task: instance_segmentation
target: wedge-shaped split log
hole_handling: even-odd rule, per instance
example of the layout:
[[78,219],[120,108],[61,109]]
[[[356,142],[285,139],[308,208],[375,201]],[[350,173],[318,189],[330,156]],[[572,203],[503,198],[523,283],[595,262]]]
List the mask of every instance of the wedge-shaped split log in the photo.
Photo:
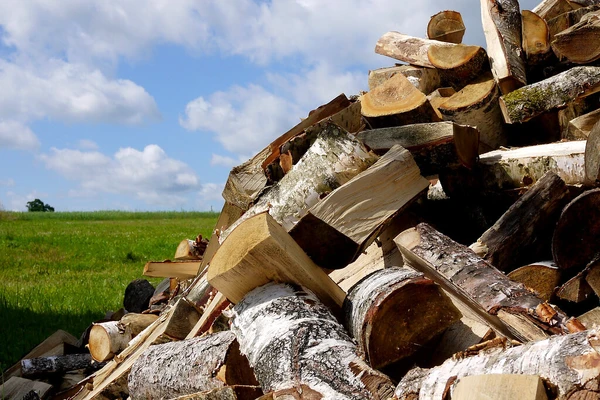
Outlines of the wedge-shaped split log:
[[551,301],[554,295],[555,288],[558,287],[561,281],[561,272],[553,261],[544,261],[542,262],[537,262],[518,268],[507,274],[508,277],[513,281],[521,283],[536,293],[543,301]]
[[[394,399],[406,400],[415,398],[438,400],[444,399],[444,393],[453,390],[460,379],[466,376],[496,374],[538,375],[545,381],[548,387],[556,391],[556,399],[561,400],[598,397],[589,388],[597,388],[597,382],[600,377],[600,338],[598,330],[590,330],[567,335],[555,336],[542,341],[529,343],[507,349],[499,348],[480,353],[474,356],[462,359],[449,359],[440,366],[428,370],[422,369],[411,370],[401,381],[396,389]],[[594,397],[584,397],[587,391]]]
[[440,87],[441,83],[440,77],[437,69],[428,68],[409,65],[395,65],[397,66],[377,69],[369,71],[368,82],[369,90],[372,90],[386,81],[395,75],[399,73],[403,75],[418,89],[424,94],[427,95]]
[[129,393],[132,400],[170,398],[208,390],[222,388],[227,385],[258,385],[254,373],[246,358],[240,354],[239,347],[234,334],[230,330],[187,340],[152,346],[143,353],[132,366],[128,379]]
[[569,332],[567,325],[568,317],[560,311],[547,304],[521,284],[512,281],[486,261],[480,258],[470,249],[453,241],[426,224],[423,223],[398,235],[395,240],[408,265],[422,272],[471,308],[482,318],[502,334],[517,338],[522,341],[539,340],[549,334],[560,334]]
[[578,7],[572,5],[570,1],[566,0],[542,0],[532,11],[547,21],[559,16],[560,15],[571,11]]
[[305,286],[314,292],[326,305],[336,308],[341,307],[345,296],[344,291],[336,285],[326,273],[309,258],[303,250],[285,230],[267,213],[261,213],[245,221],[233,230],[214,256],[209,267],[207,276],[210,284],[224,295],[234,304],[239,302],[250,291],[271,281],[293,283]]
[[552,48],[557,56],[566,58],[569,61],[578,64],[588,64],[600,58],[600,42],[598,39],[600,36],[600,11],[593,11],[583,16],[578,23],[563,31],[555,35],[552,42]]
[[233,309],[232,329],[239,341],[241,353],[247,356],[261,386],[265,392],[274,391],[274,398],[358,400],[385,400],[392,396],[393,386],[388,377],[369,367],[360,357],[356,346],[344,328],[314,294],[300,287],[271,283],[249,292]]
[[552,19],[547,21],[547,23],[549,30],[549,35],[551,41],[556,34],[566,30],[580,22],[583,17],[587,14],[591,12],[600,10],[600,3],[588,6],[580,8],[567,12],[561,14]]
[[379,369],[411,355],[459,319],[461,315],[446,294],[435,284],[421,274],[409,268],[392,267],[375,272],[359,282],[349,290],[343,309],[345,325],[358,343],[360,352],[374,369]]
[[475,375],[463,377],[457,381],[452,393],[452,400],[475,400],[479,399],[510,400],[518,399],[521,400],[548,400],[545,387],[543,381],[539,376],[535,375],[501,374],[487,374],[485,375]]
[[420,175],[419,169],[409,151],[396,144],[371,167],[330,194],[310,209],[306,215],[292,228],[290,234],[315,263],[323,268],[334,269],[343,268],[351,262],[374,241],[381,228],[389,219],[425,192],[429,185],[428,181]]

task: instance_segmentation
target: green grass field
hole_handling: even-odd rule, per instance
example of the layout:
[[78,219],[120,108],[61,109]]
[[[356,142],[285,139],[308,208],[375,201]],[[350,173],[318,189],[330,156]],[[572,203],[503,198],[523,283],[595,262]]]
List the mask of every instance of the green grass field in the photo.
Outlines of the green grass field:
[[[6,369],[57,329],[63,329],[78,337],[91,322],[104,317],[106,311],[121,308],[125,288],[132,279],[140,278],[145,261],[171,259],[179,242],[185,238],[194,238],[198,233],[208,238],[219,215],[215,213],[183,212],[128,212],[102,211],[98,212],[44,213],[22,213],[0,212],[0,335],[2,342],[0,349],[0,370]],[[155,285],[161,278],[148,279]]]

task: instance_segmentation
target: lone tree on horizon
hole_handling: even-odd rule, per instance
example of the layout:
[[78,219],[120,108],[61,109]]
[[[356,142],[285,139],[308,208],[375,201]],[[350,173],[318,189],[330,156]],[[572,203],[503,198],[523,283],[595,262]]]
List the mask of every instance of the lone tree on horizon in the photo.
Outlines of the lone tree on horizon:
[[28,212],[55,212],[54,208],[40,200],[36,198],[35,200],[27,202],[27,206]]

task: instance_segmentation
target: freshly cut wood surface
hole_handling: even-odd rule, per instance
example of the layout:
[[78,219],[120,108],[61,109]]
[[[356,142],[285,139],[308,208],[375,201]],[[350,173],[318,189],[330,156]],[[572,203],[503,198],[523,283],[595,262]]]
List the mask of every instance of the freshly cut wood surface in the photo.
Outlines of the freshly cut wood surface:
[[204,253],[200,269],[200,271],[203,271],[209,263],[220,245],[219,238],[220,234],[236,221],[244,214],[244,210],[227,202],[225,202],[222,209],[208,244],[207,248]]
[[543,301],[550,301],[553,297],[555,288],[560,284],[561,275],[560,271],[553,262],[537,262],[516,269],[506,275],[513,281],[521,283],[536,293]]
[[571,11],[575,8],[569,1],[565,0],[542,0],[532,11],[547,21],[552,19],[564,13]]
[[592,182],[595,182],[600,179],[600,121],[595,123],[590,132],[586,143],[585,152],[585,174],[587,179]]
[[246,355],[264,392],[274,392],[274,398],[359,399],[387,400],[392,395],[393,386],[388,377],[369,367],[359,356],[356,346],[343,327],[323,304],[310,292],[296,286],[270,283],[251,292],[233,308],[232,330],[238,339],[241,352]]
[[597,307],[583,314],[578,316],[577,318],[588,330],[600,328],[600,307]]
[[485,72],[489,70],[489,62],[487,54],[485,50],[478,46],[470,46],[457,44],[452,46],[434,44],[428,47],[427,55],[432,65],[438,69],[442,82],[453,87],[458,90]]
[[591,262],[586,268],[584,272],[585,274],[585,279],[587,283],[592,289],[597,296],[600,296],[600,258],[598,258]]
[[365,355],[365,359],[374,369],[379,369],[413,354],[430,340],[441,333],[460,318],[461,314],[438,286],[410,268],[395,268],[380,269],[359,282],[349,291],[343,306],[344,324],[358,343],[360,352]]
[[198,274],[201,263],[200,261],[180,261],[174,262],[168,261],[158,262],[148,261],[144,267],[143,274],[144,276],[155,277],[172,277],[184,279],[194,278]]
[[561,107],[575,100],[600,91],[600,67],[584,66],[575,67],[539,82],[526,86],[500,97],[500,105],[506,122],[510,124],[525,122],[545,112]]
[[503,374],[538,375],[554,388],[558,400],[574,399],[578,392],[585,394],[587,384],[595,384],[600,374],[599,336],[595,329],[567,335],[554,336],[548,339],[505,349],[500,348],[483,352],[475,356],[462,359],[450,359],[440,366],[428,370],[416,369],[409,372],[401,381],[395,390],[395,398],[403,400],[420,398],[425,399],[443,399],[443,393],[453,389],[461,378],[474,375]]
[[590,12],[596,11],[600,10],[600,3],[580,8],[567,12],[563,13],[548,21],[547,21],[549,32],[550,42],[554,37],[555,35],[567,29],[576,24],[580,21],[583,16]]
[[[342,268],[354,260],[375,238],[382,227],[390,218],[417,198],[428,188],[429,182],[420,175],[420,171],[409,151],[396,144],[371,167],[334,191],[310,209],[306,215],[291,229],[290,234],[315,263],[323,268],[334,269]],[[336,251],[332,252],[333,247]]]
[[243,222],[231,233],[216,253],[209,267],[207,276],[210,284],[221,292],[234,304],[239,302],[250,291],[271,281],[295,283],[306,287],[315,292],[324,303],[332,307],[341,307],[345,294],[331,279],[325,272],[312,261],[288,233],[267,213],[261,213]]
[[586,140],[589,136],[592,129],[596,123],[600,121],[600,109],[598,109],[577,117],[568,122],[568,129],[567,138],[571,140]]
[[465,27],[460,13],[456,11],[446,10],[447,11],[442,11],[436,14],[431,17],[427,27],[427,35],[429,39],[458,44],[461,43],[465,32]]
[[176,260],[199,260],[203,257],[198,252],[196,248],[196,241],[188,239],[185,239],[181,241],[176,250],[174,258]]
[[427,95],[436,89],[441,85],[440,75],[437,69],[421,67],[410,65],[395,65],[397,66],[377,69],[369,71],[369,75],[368,80],[369,90],[372,90],[386,81],[395,75],[399,73],[403,75],[418,89],[423,93]]
[[585,279],[584,274],[579,274],[574,277],[570,279],[562,285],[556,290],[556,294],[560,299],[568,301],[574,303],[580,303],[586,300],[594,294],[593,290],[590,286]]
[[443,363],[446,359],[450,358],[458,353],[464,352],[473,346],[480,344],[487,336],[494,332],[488,325],[477,318],[472,318],[464,315],[461,319],[449,327],[443,334],[438,341],[438,345],[433,352],[429,365],[437,366]]
[[477,400],[483,398],[498,400],[511,400],[515,399],[524,400],[548,400],[543,381],[539,376],[535,375],[505,374],[487,374],[485,375],[476,375],[464,377],[458,380],[452,394],[452,400]]
[[53,390],[53,386],[47,383],[39,381],[35,381],[15,376],[13,376],[4,381],[0,387],[0,398],[9,400],[12,399],[18,400],[25,399],[47,399]]
[[600,37],[600,11],[594,11],[584,15],[578,23],[563,31],[555,35],[552,42],[552,48],[557,56],[566,58],[569,61],[578,64],[588,64],[600,58],[600,42],[597,37]]
[[585,192],[577,197],[566,206],[561,214],[555,229],[552,241],[553,258],[560,269],[570,271],[574,274],[582,270],[598,257],[598,243],[600,243],[600,189],[594,189]]
[[544,19],[534,12],[526,10],[522,10],[522,47],[525,53],[528,65],[534,65],[546,59],[551,49],[550,44],[550,38],[548,25]]
[[194,337],[199,336],[207,332],[213,323],[227,306],[231,304],[229,300],[221,293],[217,292],[213,298],[207,304],[200,318],[188,334],[185,339],[190,339]]
[[444,103],[449,97],[453,96],[457,92],[451,87],[446,87],[442,88],[437,88],[434,92],[430,93],[427,97],[438,117],[441,121],[444,118],[438,109],[440,105]]

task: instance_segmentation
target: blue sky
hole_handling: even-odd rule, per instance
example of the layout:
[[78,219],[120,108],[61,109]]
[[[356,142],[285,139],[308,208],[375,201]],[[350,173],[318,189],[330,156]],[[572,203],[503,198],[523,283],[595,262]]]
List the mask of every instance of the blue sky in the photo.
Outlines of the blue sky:
[[[137,210],[219,210],[223,203],[221,192],[231,167],[243,162],[296,123],[310,111],[341,93],[351,95],[367,89],[368,70],[393,65],[395,61],[375,54],[373,50],[378,37],[391,30],[423,37],[430,16],[447,8],[461,12],[467,29],[463,43],[485,45],[481,27],[478,2],[471,0],[430,0],[407,2],[395,0],[278,0],[266,1],[236,0],[1,0],[0,7],[0,208],[8,210],[25,210],[26,202],[37,197],[61,211],[121,209]],[[538,1],[521,1],[521,9],[532,9]]]

